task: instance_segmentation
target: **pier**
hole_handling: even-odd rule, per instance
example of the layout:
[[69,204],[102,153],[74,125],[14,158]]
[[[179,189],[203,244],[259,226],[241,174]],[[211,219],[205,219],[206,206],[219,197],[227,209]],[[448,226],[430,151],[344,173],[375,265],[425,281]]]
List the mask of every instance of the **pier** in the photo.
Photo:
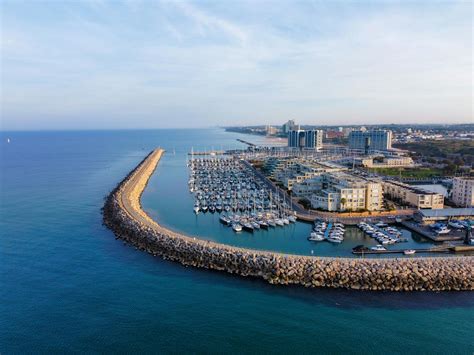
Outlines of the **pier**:
[[434,232],[428,227],[423,227],[411,221],[406,220],[401,222],[401,224],[408,229],[416,232],[431,240],[436,242],[455,241],[464,240],[464,231],[452,231],[448,234],[438,234]]
[[246,141],[242,139],[235,139],[238,141],[247,145],[251,147],[255,147],[257,146],[253,143]]
[[208,155],[212,156],[221,155],[225,154],[225,151],[223,150],[213,150],[209,151],[205,151],[189,152],[188,155],[193,156],[206,156]]
[[292,284],[308,287],[321,287],[342,288],[358,290],[425,291],[460,290],[474,290],[474,258],[467,256],[409,258],[388,258],[366,259],[292,255],[266,251],[240,248],[204,240],[194,236],[187,236],[165,228],[152,219],[141,207],[140,198],[164,151],[159,149],[149,154],[107,197],[103,210],[104,222],[115,234],[119,238],[155,256],[159,255],[168,260],[179,262],[183,265],[223,271],[233,274],[261,278],[272,284],[288,285]]

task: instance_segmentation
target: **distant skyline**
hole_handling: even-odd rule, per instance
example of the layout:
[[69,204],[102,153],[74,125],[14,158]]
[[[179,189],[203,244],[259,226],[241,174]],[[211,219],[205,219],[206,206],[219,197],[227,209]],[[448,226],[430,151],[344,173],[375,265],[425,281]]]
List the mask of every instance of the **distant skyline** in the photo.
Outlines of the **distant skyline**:
[[279,125],[291,118],[303,125],[462,123],[473,123],[473,3],[469,1],[279,1],[100,1],[21,1],[3,0],[1,4],[1,113],[0,130],[75,129],[174,128],[270,124]]

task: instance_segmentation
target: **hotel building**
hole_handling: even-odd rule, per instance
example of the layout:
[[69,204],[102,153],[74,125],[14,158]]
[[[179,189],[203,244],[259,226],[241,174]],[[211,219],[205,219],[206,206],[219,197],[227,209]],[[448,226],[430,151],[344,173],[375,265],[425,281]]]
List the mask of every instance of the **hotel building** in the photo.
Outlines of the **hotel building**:
[[366,152],[371,151],[378,150],[382,151],[384,150],[388,150],[392,148],[392,132],[389,130],[371,130],[367,131],[359,130],[350,132],[349,137],[349,148],[354,149],[365,150]]

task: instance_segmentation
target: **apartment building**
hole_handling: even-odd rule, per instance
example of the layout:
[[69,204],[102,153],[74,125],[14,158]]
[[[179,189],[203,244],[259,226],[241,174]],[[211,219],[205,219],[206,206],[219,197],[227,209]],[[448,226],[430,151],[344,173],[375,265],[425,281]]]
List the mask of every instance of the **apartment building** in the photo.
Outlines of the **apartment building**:
[[415,165],[413,159],[410,157],[399,156],[401,157],[383,157],[382,159],[378,159],[373,157],[361,158],[359,163],[363,166],[369,168],[387,168],[408,167],[412,167]]
[[381,183],[358,177],[342,172],[333,172],[331,173],[324,173],[307,181],[303,184],[294,187],[295,191],[299,194],[308,198],[311,202],[312,207],[316,209],[321,209],[329,211],[354,211],[367,210],[371,211],[383,209],[383,196]]
[[408,204],[419,209],[442,209],[444,206],[444,196],[441,194],[433,192],[411,185],[395,181],[383,181],[383,191],[390,199]]
[[454,203],[460,207],[474,207],[474,178],[464,177],[458,177],[453,179],[452,199]]

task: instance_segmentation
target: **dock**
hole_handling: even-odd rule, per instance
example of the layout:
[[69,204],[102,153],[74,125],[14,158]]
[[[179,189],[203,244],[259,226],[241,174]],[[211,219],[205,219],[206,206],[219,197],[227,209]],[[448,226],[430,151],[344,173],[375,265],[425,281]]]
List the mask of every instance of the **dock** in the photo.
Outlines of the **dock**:
[[[474,252],[474,246],[468,245],[454,245],[444,244],[442,245],[436,246],[429,248],[422,248],[418,249],[410,248],[411,250],[415,250],[416,254],[423,253],[445,253]],[[404,254],[405,249],[393,249],[391,250],[376,251],[372,250],[353,250],[352,253],[357,255],[372,254]]]
[[251,147],[255,147],[256,146],[255,144],[241,139],[238,139],[236,140],[247,145]]
[[221,150],[212,150],[210,151],[205,151],[189,152],[188,155],[193,156],[195,155],[198,156],[212,155],[211,156],[217,155],[221,155],[225,154],[225,151]]
[[434,232],[428,227],[423,227],[411,221],[402,221],[401,224],[408,229],[414,231],[431,240],[437,242],[453,241],[464,240],[464,231],[452,231],[448,234],[443,234],[441,235]]

